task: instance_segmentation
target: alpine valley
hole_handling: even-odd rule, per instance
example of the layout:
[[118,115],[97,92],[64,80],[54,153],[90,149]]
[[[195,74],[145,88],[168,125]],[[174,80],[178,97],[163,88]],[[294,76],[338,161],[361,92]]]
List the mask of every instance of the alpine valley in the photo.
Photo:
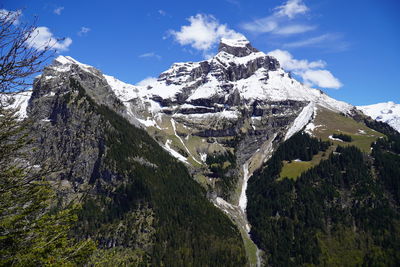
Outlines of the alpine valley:
[[[78,239],[90,237],[98,243],[98,249],[89,264],[111,266],[131,265],[136,266],[397,266],[400,262],[400,138],[398,122],[378,121],[370,107],[357,108],[350,104],[333,99],[323,92],[300,83],[281,67],[277,59],[257,50],[245,38],[221,40],[217,54],[208,60],[175,64],[146,86],[129,85],[71,57],[58,56],[35,80],[32,91],[16,96],[15,106],[20,106],[20,117],[31,121],[31,164],[43,168],[51,166],[53,170],[48,177],[56,191],[60,207],[74,201],[82,204],[79,219],[71,234]],[[382,117],[399,109],[382,107]]]

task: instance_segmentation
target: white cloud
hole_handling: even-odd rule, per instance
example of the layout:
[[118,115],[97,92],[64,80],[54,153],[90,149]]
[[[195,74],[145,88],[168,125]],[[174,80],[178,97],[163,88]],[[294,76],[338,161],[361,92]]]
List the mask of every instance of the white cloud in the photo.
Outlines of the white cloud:
[[170,33],[179,44],[184,45],[189,45],[198,50],[206,51],[211,49],[214,45],[218,43],[221,38],[241,38],[244,36],[227,27],[229,26],[224,24],[220,24],[216,18],[211,15],[198,14],[187,19],[191,25],[186,25],[181,27],[180,31],[175,31],[171,30]]
[[326,62],[322,61],[323,60],[313,61],[309,62],[308,60],[298,60],[293,58],[293,56],[287,51],[278,49],[272,51],[267,54],[274,57],[280,62],[280,63],[283,68],[288,71],[299,70],[304,70],[314,68],[323,68],[326,66]]
[[68,37],[60,39],[55,37],[54,36],[47,27],[37,27],[32,33],[30,37],[27,41],[27,44],[39,50],[43,50],[47,47],[60,51],[66,51],[72,43],[72,39]]
[[157,80],[157,78],[153,77],[149,77],[145,78],[145,79],[141,81],[136,84],[138,86],[147,86],[152,84],[156,82]]
[[165,11],[161,9],[159,11],[158,9],[158,13],[162,16],[166,16],[167,15],[166,11]]
[[315,85],[319,87],[330,88],[338,89],[338,88],[342,87],[342,83],[338,79],[332,75],[330,71],[323,69],[327,65],[325,61],[320,60],[316,61],[300,60],[294,59],[292,55],[288,51],[282,50],[277,49],[268,53],[268,55],[275,57],[280,63],[282,68],[295,74],[301,77],[305,83],[311,86]]
[[87,34],[87,33],[91,31],[91,29],[87,27],[81,27],[81,30],[77,33],[79,36],[83,36]]
[[301,1],[303,0],[289,0],[283,5],[276,8],[277,12],[275,13],[279,16],[286,16],[291,19],[295,17],[296,15],[305,13],[309,10],[307,6]]
[[342,83],[336,78],[330,72],[326,70],[307,70],[302,74],[303,80],[304,78],[305,83],[314,84],[318,86],[319,87],[329,88],[333,88],[337,89],[341,87],[342,87]]
[[284,5],[274,8],[274,12],[270,15],[263,18],[257,19],[250,22],[243,23],[241,27],[246,30],[255,33],[270,33],[286,35],[301,33],[313,30],[317,27],[307,25],[297,24],[285,25],[290,20],[300,14],[305,14],[309,10],[307,6],[300,0],[288,0]]
[[154,52],[148,52],[150,53],[145,53],[138,56],[140,58],[155,58],[159,60],[161,60],[162,57]]
[[61,15],[61,13],[64,9],[64,7],[58,7],[52,11],[54,12],[52,13],[59,15]]
[[19,18],[22,14],[21,10],[14,11],[10,11],[5,9],[0,9],[0,17],[1,19],[5,19],[7,22],[11,22],[14,24],[12,25],[17,25],[20,23]]

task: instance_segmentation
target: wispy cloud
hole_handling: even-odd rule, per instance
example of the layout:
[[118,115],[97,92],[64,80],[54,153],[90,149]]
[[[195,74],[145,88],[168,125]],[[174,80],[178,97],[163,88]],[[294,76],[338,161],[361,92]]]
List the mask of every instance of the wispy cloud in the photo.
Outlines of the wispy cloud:
[[182,26],[179,31],[170,30],[168,34],[172,35],[177,42],[182,45],[189,45],[193,48],[205,52],[209,50],[220,41],[221,38],[242,38],[243,35],[233,30],[228,28],[227,24],[220,24],[214,16],[210,15],[201,14],[197,14],[188,18],[189,25]]
[[86,27],[83,26],[77,34],[79,35],[77,36],[83,36],[88,34],[91,30],[90,28]]
[[307,25],[295,24],[293,25],[284,26],[280,28],[279,28],[274,31],[275,34],[286,35],[288,35],[302,33],[314,30],[318,27],[311,25]]
[[303,0],[289,0],[283,5],[276,8],[275,9],[276,11],[275,15],[283,17],[286,16],[291,19],[295,17],[296,15],[305,13],[310,10],[309,9],[302,1]]
[[311,86],[316,86],[324,88],[328,88],[337,89],[342,87],[342,83],[329,71],[325,69],[327,65],[325,61],[320,60],[316,61],[300,60],[295,59],[288,51],[282,50],[277,49],[268,53],[268,55],[275,57],[279,61],[281,65],[285,70],[290,71],[302,78],[303,82]]
[[300,0],[289,0],[282,5],[275,8],[273,13],[271,15],[248,22],[242,24],[241,27],[245,30],[254,33],[269,33],[287,35],[302,33],[313,30],[317,27],[316,26],[301,24],[296,24],[290,21],[299,15],[302,15],[308,12],[309,8]]
[[53,13],[57,15],[61,15],[61,14],[64,9],[64,7],[57,7],[57,8],[53,10]]
[[343,37],[341,34],[337,34],[327,33],[328,34],[324,34],[317,36],[301,40],[287,43],[283,44],[283,48],[291,48],[314,47],[323,48],[331,51],[344,51],[348,49],[350,45],[347,42],[343,41]]
[[39,50],[43,50],[47,48],[47,47],[55,50],[62,51],[67,51],[69,47],[72,43],[72,39],[68,37],[66,38],[58,38],[53,35],[49,28],[45,27],[41,26],[43,27],[37,27],[32,33],[30,37],[27,41],[28,45],[35,48]]
[[274,19],[270,17],[266,17],[264,18],[258,19],[251,21],[253,22],[248,22],[241,25],[241,27],[245,30],[255,33],[264,33],[271,32],[277,29],[278,27],[278,22]]
[[167,14],[167,12],[161,9],[159,9],[158,12],[161,16],[166,16]]
[[163,59],[162,58],[162,57],[154,52],[147,52],[149,53],[145,53],[138,56],[140,58],[155,58],[159,60]]
[[284,47],[291,48],[303,47],[308,46],[319,44],[323,42],[328,41],[336,40],[338,37],[337,35],[329,34],[325,34],[318,36],[302,40],[294,42],[284,44]]

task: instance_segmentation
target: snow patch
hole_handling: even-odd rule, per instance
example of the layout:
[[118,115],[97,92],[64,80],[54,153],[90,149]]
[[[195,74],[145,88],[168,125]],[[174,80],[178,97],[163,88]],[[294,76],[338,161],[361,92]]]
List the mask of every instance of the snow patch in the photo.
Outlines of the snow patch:
[[61,72],[65,72],[70,70],[71,69],[71,65],[78,65],[81,69],[89,72],[93,70],[94,69],[92,66],[81,63],[78,61],[69,56],[64,56],[60,55],[54,60],[52,65],[50,66],[55,70]]
[[331,134],[329,137],[329,139],[330,139],[334,141],[337,141],[342,142],[344,141],[338,138],[334,138]]
[[251,43],[243,36],[242,38],[237,38],[231,39],[225,38],[221,38],[221,43],[228,45],[226,46],[235,47],[246,47],[246,46]]
[[362,135],[365,135],[366,133],[364,130],[360,129],[358,129],[358,133]]
[[312,117],[313,116],[314,108],[315,103],[311,102],[306,106],[303,109],[298,116],[294,121],[292,125],[287,132],[285,136],[285,141],[287,140],[296,133],[301,130],[308,124]]
[[119,80],[112,76],[107,75],[103,75],[109,85],[119,99],[124,102],[138,97],[138,88],[130,84],[125,83]]
[[207,154],[205,153],[199,153],[201,161],[206,162],[207,158]]
[[159,128],[159,127],[155,121],[156,120],[154,120],[149,117],[145,120],[137,118],[136,119],[142,124],[147,127],[151,127],[152,126],[158,128]]
[[6,108],[17,109],[18,109],[17,113],[16,113],[19,118],[23,119],[27,117],[27,109],[28,103],[32,93],[32,91],[24,91],[26,92],[22,92],[14,94],[8,95],[4,94],[0,95],[0,100],[2,106],[3,104]]
[[247,190],[249,175],[248,164],[247,161],[244,165],[243,163],[243,180],[241,192],[239,200],[239,206],[241,210],[245,213],[247,205],[247,199],[246,190]]
[[171,140],[167,139],[167,140],[164,147],[170,154],[179,160],[183,162],[188,164],[188,162],[186,158],[182,155],[176,151],[171,148],[170,145],[172,142]]
[[197,160],[192,154],[187,147],[184,142],[181,138],[177,133],[176,131],[176,127],[174,119],[171,118],[171,122],[175,136],[178,138],[184,147],[187,153],[191,156],[193,160],[199,164],[203,164]]

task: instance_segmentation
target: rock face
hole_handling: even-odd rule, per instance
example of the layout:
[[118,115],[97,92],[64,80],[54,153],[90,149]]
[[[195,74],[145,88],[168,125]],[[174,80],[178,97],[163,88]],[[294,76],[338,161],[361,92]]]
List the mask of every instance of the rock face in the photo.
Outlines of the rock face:
[[222,52],[223,51],[229,54],[233,55],[237,57],[244,57],[250,55],[250,54],[259,52],[258,50],[254,48],[246,38],[238,39],[234,39],[232,40],[223,38],[220,43],[219,47],[218,52]]
[[[96,69],[75,63],[72,59],[64,58],[58,58],[53,64],[45,69],[40,77],[35,80],[32,93],[27,110],[27,114],[34,121],[33,130],[35,142],[35,164],[52,166],[56,170],[53,174],[57,181],[65,181],[60,183],[64,192],[78,192],[84,190],[95,178],[98,166],[105,151],[104,136],[104,129],[98,126],[102,124],[100,115],[94,111],[93,103],[82,98],[86,95],[97,104],[106,106],[122,115],[126,114],[125,108],[121,101],[116,97],[106,81]],[[103,176],[111,181],[115,179],[111,173]],[[67,59],[67,63],[62,60]]]

